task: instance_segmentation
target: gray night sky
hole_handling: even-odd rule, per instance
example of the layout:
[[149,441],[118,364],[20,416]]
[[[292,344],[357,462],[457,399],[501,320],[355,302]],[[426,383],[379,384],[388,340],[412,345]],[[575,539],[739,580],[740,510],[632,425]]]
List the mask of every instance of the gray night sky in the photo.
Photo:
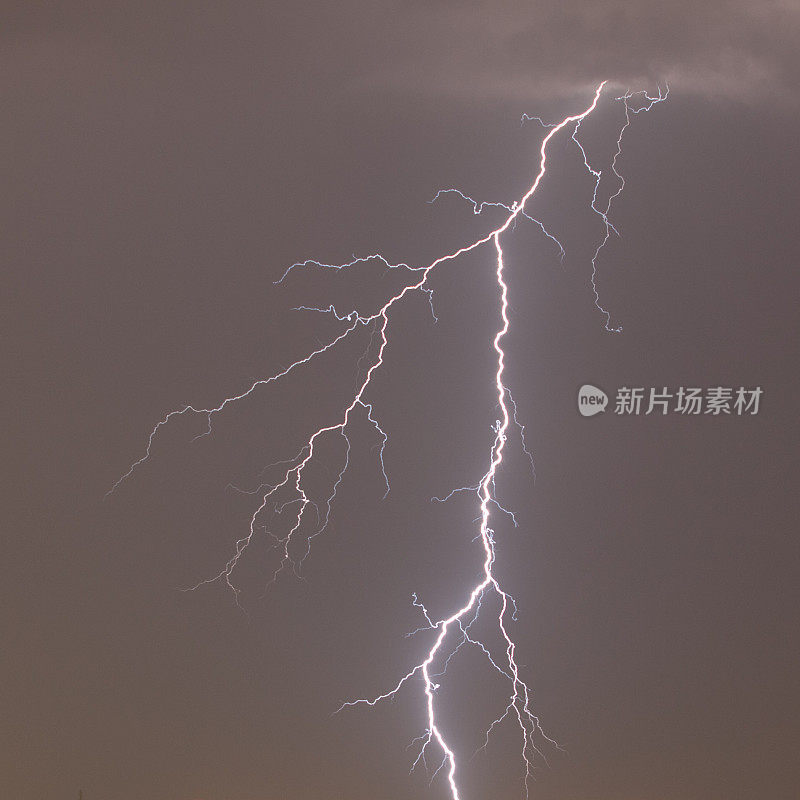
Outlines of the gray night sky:
[[[518,123],[523,112],[554,119],[582,110],[604,77],[620,90],[671,85],[670,100],[633,120],[619,165],[629,182],[612,215],[622,234],[601,254],[597,285],[622,335],[608,334],[591,300],[589,259],[601,227],[587,208],[592,186],[567,135],[553,142],[551,169],[533,208],[565,243],[565,262],[532,226],[509,236],[506,263],[511,294],[508,377],[537,465],[534,485],[514,447],[497,489],[519,518],[519,529],[497,520],[498,573],[518,602],[517,653],[543,725],[565,748],[536,772],[533,800],[790,800],[797,796],[798,699],[798,341],[798,3],[793,2],[453,2],[266,4],[4,2],[0,38],[3,258],[6,380],[0,756],[0,796],[12,800],[129,800],[444,800],[446,784],[408,773],[424,723],[418,683],[384,706],[330,715],[344,700],[385,691],[427,650],[410,597],[416,590],[437,616],[448,613],[477,573],[473,497],[434,506],[429,498],[481,478],[496,416],[490,343],[499,315],[491,251],[484,248],[435,274],[436,325],[424,297],[411,299],[391,322],[391,343],[370,397],[390,438],[385,458],[393,489],[384,501],[370,427],[356,426],[351,463],[325,536],[316,540],[300,581],[286,576],[263,594],[275,563],[262,536],[237,574],[245,615],[221,585],[178,591],[220,571],[246,528],[255,498],[227,486],[256,487],[263,467],[297,452],[310,431],[342,413],[365,338],[216,418],[214,435],[193,442],[204,420],[184,418],[164,430],[149,462],[106,501],[103,494],[142,452],[153,424],[174,407],[214,404],[296,360],[336,330],[329,320],[290,312],[299,303],[353,302],[370,309],[396,285],[396,275],[309,273],[272,285],[290,263],[310,257],[335,262],[380,250],[391,259],[421,265],[486,233],[495,222],[450,199],[428,204],[438,188],[456,186],[479,199],[513,201],[530,185],[543,129]],[[519,741],[508,727],[471,761],[505,689],[474,653],[453,661],[440,711],[460,756],[463,800],[522,798]],[[765,394],[757,417],[579,417],[575,389],[588,381],[613,393],[619,386],[762,386]],[[584,133],[590,152],[607,166],[620,111],[612,89]],[[314,486],[327,487],[342,454],[333,446],[321,450]]]

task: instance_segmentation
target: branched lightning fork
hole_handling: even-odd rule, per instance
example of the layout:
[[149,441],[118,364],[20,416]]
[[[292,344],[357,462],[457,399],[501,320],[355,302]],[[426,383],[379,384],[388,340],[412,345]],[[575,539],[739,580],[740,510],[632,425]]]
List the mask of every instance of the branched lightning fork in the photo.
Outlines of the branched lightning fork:
[[[504,278],[503,236],[522,219],[535,223],[564,257],[563,244],[526,210],[526,204],[536,192],[546,172],[548,144],[563,130],[568,130],[594,183],[590,208],[603,222],[603,235],[591,260],[591,284],[595,304],[608,331],[621,330],[610,325],[611,315],[600,303],[596,280],[598,257],[615,229],[609,218],[612,203],[624,188],[624,180],[617,169],[624,134],[631,122],[631,115],[647,111],[669,94],[626,93],[616,99],[624,105],[624,123],[619,131],[610,171],[618,185],[601,207],[597,199],[603,173],[591,165],[578,135],[582,123],[596,109],[606,82],[597,87],[588,108],[555,124],[525,115],[522,120],[537,120],[547,131],[540,146],[538,172],[524,196],[512,203],[477,201],[457,189],[441,189],[431,201],[452,194],[471,204],[475,215],[492,208],[503,214],[503,223],[481,237],[423,266],[392,262],[379,253],[335,265],[311,259],[291,265],[275,283],[280,283],[295,269],[311,267],[328,270],[343,270],[366,264],[406,273],[409,282],[372,315],[329,307],[300,306],[297,310],[332,315],[344,328],[336,336],[276,374],[254,382],[248,389],[206,409],[188,405],[167,413],[150,432],[145,452],[113,486],[110,494],[150,458],[153,443],[160,430],[175,417],[191,414],[205,415],[208,427],[200,436],[211,434],[212,417],[237,401],[282,378],[328,352],[360,329],[370,328],[370,342],[356,366],[359,376],[351,400],[339,418],[313,432],[295,455],[272,466],[281,468],[279,480],[259,486],[254,492],[262,498],[251,517],[248,531],[236,542],[233,555],[218,573],[191,588],[222,581],[229,587],[239,605],[240,591],[232,576],[260,527],[261,516],[291,511],[290,531],[281,537],[270,534],[278,551],[278,565],[271,577],[270,584],[287,568],[297,572],[310,551],[312,540],[329,526],[332,507],[349,464],[351,451],[350,429],[359,416],[379,434],[378,459],[387,494],[390,487],[383,456],[389,438],[379,423],[373,404],[364,398],[376,371],[383,365],[391,311],[413,292],[426,292],[434,319],[433,290],[426,284],[431,273],[439,266],[486,245],[492,249],[499,300],[499,326],[491,342],[497,358],[494,379],[499,417],[494,424],[487,469],[479,481],[435,500],[443,502],[460,492],[474,493],[477,497],[479,530],[475,538],[481,544],[483,555],[479,580],[464,590],[464,600],[447,616],[436,620],[414,593],[412,603],[421,612],[425,624],[408,636],[430,632],[434,642],[415,665],[394,683],[394,687],[375,697],[347,701],[340,709],[362,705],[372,706],[393,696],[413,680],[421,681],[425,720],[423,733],[411,743],[420,749],[411,769],[424,762],[430,747],[438,752],[438,766],[431,780],[444,771],[452,800],[460,800],[457,757],[446,737],[445,726],[437,710],[437,691],[451,660],[465,647],[477,648],[508,687],[508,702],[486,731],[482,749],[493,731],[507,719],[514,720],[519,729],[524,783],[526,795],[537,757],[546,761],[546,751],[559,746],[546,734],[531,707],[531,692],[520,672],[508,623],[516,619],[516,604],[494,573],[496,538],[490,523],[493,509],[509,516],[516,527],[518,519],[497,500],[496,479],[503,460],[509,429],[518,429],[522,448],[534,468],[514,401],[505,382],[505,354],[502,344],[509,329],[508,287]],[[340,436],[344,444],[344,458],[321,509],[305,492],[304,471],[315,457],[317,445],[328,434]],[[501,641],[502,656],[494,653],[470,632],[490,595],[500,607],[495,625]],[[303,528],[305,539],[298,557],[295,542]],[[638,106],[630,101],[641,95]]]

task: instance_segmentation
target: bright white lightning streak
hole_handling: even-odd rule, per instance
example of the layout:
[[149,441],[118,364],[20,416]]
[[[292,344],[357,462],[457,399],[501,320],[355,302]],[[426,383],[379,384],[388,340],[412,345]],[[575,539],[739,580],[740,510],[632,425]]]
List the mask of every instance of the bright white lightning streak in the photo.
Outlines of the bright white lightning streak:
[[[507,618],[515,619],[516,604],[494,575],[495,543],[490,521],[492,506],[510,515],[516,526],[516,518],[499,503],[495,495],[495,479],[502,463],[508,430],[512,423],[519,427],[523,450],[533,462],[524,440],[524,428],[517,419],[516,406],[504,382],[505,358],[502,342],[509,330],[508,287],[504,279],[503,235],[521,216],[537,224],[564,256],[562,244],[525,210],[526,203],[535,194],[547,169],[547,146],[558,133],[571,125],[573,138],[594,181],[591,209],[603,219],[605,234],[593,257],[591,279],[596,306],[605,316],[608,331],[610,316],[600,304],[595,281],[597,257],[615,229],[608,217],[612,201],[620,194],[625,183],[616,168],[623,137],[633,115],[648,110],[667,96],[650,97],[642,93],[646,102],[636,110],[629,106],[630,92],[617,99],[625,104],[625,122],[620,131],[611,169],[620,183],[603,210],[595,205],[602,174],[591,166],[577,134],[582,122],[596,109],[605,81],[596,88],[591,104],[582,112],[550,125],[535,117],[548,131],[540,146],[539,169],[532,184],[520,200],[511,204],[478,202],[455,189],[440,190],[435,199],[444,193],[455,193],[472,204],[475,215],[490,206],[508,212],[503,223],[488,234],[422,267],[391,263],[379,253],[337,265],[310,260],[291,265],[276,283],[280,283],[295,268],[305,266],[339,270],[375,261],[392,270],[403,270],[420,276],[393,296],[375,314],[341,313],[332,305],[326,308],[304,306],[297,309],[330,314],[347,326],[339,335],[271,377],[256,381],[244,392],[224,399],[219,405],[209,408],[186,406],[168,413],[151,431],[145,452],[113,486],[110,494],[150,457],[155,436],[174,417],[190,413],[206,415],[209,427],[200,436],[209,435],[213,415],[325,353],[358,329],[373,326],[370,343],[358,366],[370,357],[376,333],[380,344],[340,421],[318,428],[294,457],[272,466],[288,465],[278,483],[258,487],[263,499],[251,517],[248,533],[236,542],[235,553],[219,573],[191,588],[222,580],[233,592],[238,605],[240,592],[231,576],[256,533],[258,520],[271,501],[277,515],[290,506],[297,506],[290,529],[283,538],[274,537],[281,557],[271,582],[290,564],[295,571],[310,551],[311,541],[328,527],[333,502],[349,463],[351,444],[347,431],[354,415],[360,411],[381,438],[379,459],[388,494],[389,484],[382,457],[388,438],[374,415],[373,405],[363,398],[376,370],[383,364],[390,310],[412,292],[419,290],[428,293],[433,313],[432,291],[426,284],[429,274],[437,267],[491,242],[495,255],[495,271],[500,299],[500,326],[491,342],[496,355],[495,389],[501,418],[495,423],[488,468],[478,484],[451,492],[475,491],[480,499],[479,538],[483,551],[482,578],[469,590],[465,602],[448,616],[435,621],[415,594],[412,603],[422,612],[427,625],[414,633],[426,630],[438,632],[424,659],[404,675],[391,690],[372,699],[350,700],[339,709],[364,704],[371,706],[394,695],[416,675],[423,680],[427,722],[424,734],[414,741],[424,743],[413,766],[425,758],[426,747],[435,742],[444,757],[434,775],[445,768],[451,799],[460,800],[456,755],[446,740],[436,712],[435,692],[448,664],[465,643],[481,649],[495,670],[509,682],[510,696],[504,712],[488,727],[485,745],[492,730],[509,716],[515,717],[521,733],[526,794],[535,754],[545,758],[539,743],[558,746],[543,730],[530,708],[530,689],[520,675],[515,656],[516,646],[507,629]],[[345,459],[321,514],[316,504],[307,496],[303,483],[303,471],[315,456],[315,445],[327,433],[339,433],[346,443]],[[481,610],[483,599],[493,591],[501,604],[496,623],[505,648],[505,658],[500,664],[491,651],[469,633]],[[318,529],[307,537],[304,556],[295,560],[291,552],[294,540],[306,518],[309,505],[316,511]],[[454,628],[460,634],[458,644],[449,653],[443,645]],[[280,491],[289,490],[292,499],[278,503]],[[435,664],[448,653],[441,670],[435,673]]]

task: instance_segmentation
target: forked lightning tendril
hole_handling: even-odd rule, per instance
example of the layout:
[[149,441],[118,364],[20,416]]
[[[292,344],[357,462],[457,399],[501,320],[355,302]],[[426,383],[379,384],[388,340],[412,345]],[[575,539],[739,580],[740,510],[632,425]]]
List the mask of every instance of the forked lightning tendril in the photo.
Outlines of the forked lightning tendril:
[[[521,220],[532,221],[564,256],[563,244],[526,210],[526,204],[536,192],[546,172],[548,144],[567,129],[594,184],[590,207],[603,223],[602,237],[592,256],[590,281],[595,305],[608,331],[622,330],[610,325],[611,315],[600,303],[596,279],[598,257],[615,229],[609,218],[612,202],[622,191],[625,183],[617,168],[624,135],[633,115],[648,110],[666,98],[669,90],[652,97],[644,92],[627,92],[616,99],[624,106],[624,119],[609,170],[616,186],[602,206],[597,199],[604,173],[591,165],[578,134],[585,119],[596,109],[606,82],[597,87],[589,107],[552,125],[536,117],[522,117],[540,122],[547,131],[540,146],[537,175],[524,195],[515,203],[479,202],[456,189],[441,189],[433,200],[450,193],[468,201],[477,216],[489,207],[505,213],[502,224],[477,239],[423,266],[395,263],[379,254],[355,258],[341,265],[308,260],[291,265],[276,283],[280,283],[294,270],[305,266],[339,271],[368,263],[407,274],[408,283],[373,314],[327,307],[302,306],[297,309],[330,315],[344,326],[331,340],[276,374],[254,382],[249,388],[208,409],[186,406],[166,414],[151,431],[145,452],[113,486],[109,494],[150,458],[152,446],[161,428],[178,416],[197,414],[206,416],[207,426],[201,437],[212,432],[212,418],[228,406],[317,359],[359,330],[370,329],[369,345],[357,364],[360,376],[351,400],[339,418],[313,432],[295,455],[272,466],[281,468],[279,480],[256,490],[261,500],[250,518],[249,531],[235,543],[234,553],[218,573],[191,588],[223,580],[240,603],[240,591],[232,576],[260,527],[257,523],[269,513],[277,515],[292,509],[288,534],[273,537],[279,562],[270,582],[289,567],[296,573],[311,549],[311,541],[328,527],[334,502],[349,465],[351,450],[350,430],[359,417],[379,434],[378,459],[388,495],[389,483],[383,457],[388,440],[366,395],[375,372],[381,367],[389,340],[387,333],[391,311],[413,292],[427,292],[434,318],[432,289],[426,283],[435,269],[487,244],[492,250],[499,300],[499,325],[491,343],[497,359],[494,380],[499,416],[494,425],[487,469],[479,481],[435,500],[446,501],[456,493],[471,492],[477,495],[479,530],[477,535],[483,554],[479,580],[464,590],[464,600],[447,616],[436,620],[414,593],[413,605],[420,610],[425,624],[412,634],[431,632],[434,641],[423,657],[382,695],[345,702],[340,708],[374,704],[393,696],[413,680],[421,681],[425,720],[423,733],[412,742],[420,747],[412,768],[425,761],[430,747],[438,752],[438,766],[433,777],[444,771],[452,800],[460,800],[457,757],[447,738],[445,725],[437,712],[437,690],[451,660],[466,646],[478,649],[508,687],[507,703],[485,733],[481,747],[485,747],[493,730],[510,718],[519,727],[526,796],[536,759],[559,745],[545,733],[531,707],[531,691],[520,674],[508,622],[516,619],[516,604],[494,573],[496,536],[490,524],[493,509],[509,516],[516,527],[517,519],[497,499],[496,483],[510,429],[518,430],[522,448],[534,467],[514,401],[505,383],[505,353],[502,345],[509,328],[509,299],[504,274],[503,236]],[[303,476],[322,439],[329,434],[341,437],[345,456],[322,507],[309,498]],[[494,653],[470,631],[491,596],[499,609],[496,622],[501,653]]]

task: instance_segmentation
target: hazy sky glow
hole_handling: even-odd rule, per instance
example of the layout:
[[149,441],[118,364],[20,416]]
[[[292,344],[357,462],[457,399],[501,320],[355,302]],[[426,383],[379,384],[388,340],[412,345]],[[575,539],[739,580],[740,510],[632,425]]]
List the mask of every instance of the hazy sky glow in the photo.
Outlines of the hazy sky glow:
[[[164,432],[145,467],[105,502],[103,494],[141,453],[152,425],[173,407],[214,405],[318,346],[336,326],[289,310],[300,303],[381,306],[397,278],[366,269],[344,276],[310,273],[273,283],[297,259],[336,261],[379,250],[392,259],[421,265],[494,227],[451,196],[429,205],[438,188],[454,186],[481,200],[512,202],[529,187],[544,130],[519,121],[523,112],[556,119],[583,109],[599,79],[632,90],[670,83],[670,100],[631,126],[619,166],[629,183],[612,217],[621,231],[599,261],[598,288],[622,335],[607,334],[591,298],[588,268],[599,224],[587,207],[591,183],[567,137],[559,144],[533,210],[564,242],[565,259],[533,228],[516,231],[503,250],[510,293],[507,374],[538,470],[532,487],[520,458],[498,483],[521,525],[498,527],[498,571],[520,606],[516,651],[546,730],[566,748],[535,774],[533,800],[792,800],[797,787],[797,505],[798,290],[796,88],[799,14],[794,2],[502,2],[259,4],[248,2],[6,4],[0,61],[5,123],[0,129],[7,372],[5,521],[0,796],[28,800],[84,796],[84,800],[444,799],[445,785],[408,772],[415,753],[404,748],[422,730],[416,691],[382,707],[331,714],[346,699],[377,694],[416,663],[425,643],[404,638],[419,622],[412,591],[441,616],[479,569],[473,497],[441,507],[429,499],[481,477],[495,416],[492,338],[499,310],[491,250],[476,251],[435,276],[436,324],[424,296],[398,314],[372,400],[380,412],[392,491],[385,501],[369,425],[355,435],[350,473],[338,493],[330,530],[316,541],[301,581],[288,578],[262,593],[274,566],[264,538],[238,574],[246,616],[222,587],[177,591],[219,571],[249,522],[253,499],[228,487],[254,488],[265,465],[296,452],[307,431],[342,412],[366,339],[219,416],[213,436],[193,442],[204,421],[183,419]],[[463,800],[522,798],[519,744],[511,727],[469,761],[505,690],[477,656],[463,655],[440,702],[455,747],[464,754]],[[613,392],[618,386],[763,386],[762,409],[756,418],[578,416],[576,388],[587,381]],[[605,164],[620,107],[607,100],[583,132],[590,156]],[[331,446],[312,480],[324,486],[339,462]]]

